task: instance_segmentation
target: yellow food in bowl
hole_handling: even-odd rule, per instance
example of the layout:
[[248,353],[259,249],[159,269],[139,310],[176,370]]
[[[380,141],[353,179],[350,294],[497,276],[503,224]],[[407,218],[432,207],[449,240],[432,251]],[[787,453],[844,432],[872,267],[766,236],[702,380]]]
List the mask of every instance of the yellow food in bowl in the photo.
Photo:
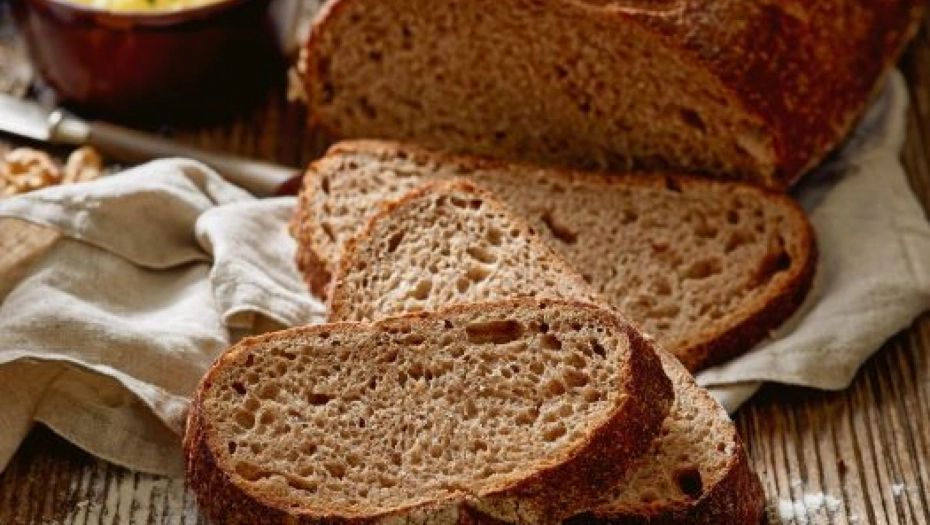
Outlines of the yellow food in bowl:
[[107,11],[130,12],[138,12],[153,11],[160,12],[181,10],[211,4],[218,3],[227,0],[70,0],[71,2],[89,6],[93,8]]

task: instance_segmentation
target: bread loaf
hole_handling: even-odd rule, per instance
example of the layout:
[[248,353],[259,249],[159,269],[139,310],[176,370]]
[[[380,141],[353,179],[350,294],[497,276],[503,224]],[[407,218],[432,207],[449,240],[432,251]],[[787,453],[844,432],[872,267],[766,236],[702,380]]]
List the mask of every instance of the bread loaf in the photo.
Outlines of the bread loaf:
[[605,491],[616,485],[633,462],[648,449],[670,407],[672,392],[652,344],[614,312],[572,301],[522,299],[454,307],[434,313],[387,319],[372,325],[344,323],[293,329],[243,341],[221,356],[203,379],[192,402],[185,439],[188,481],[207,517],[221,524],[416,523],[455,524],[470,521],[475,507],[485,516],[511,523],[551,524],[589,506]]
[[917,26],[924,0],[649,0],[335,0],[317,18],[299,66],[304,74],[310,119],[340,138],[383,138],[415,142],[432,148],[545,164],[623,171],[631,167],[672,168],[752,181],[773,188],[785,188],[818,162],[845,137]]
[[309,169],[290,230],[298,242],[298,263],[313,291],[324,295],[345,242],[360,231],[381,202],[395,199],[424,181],[465,177],[493,194],[530,223],[541,236],[606,299],[694,371],[725,360],[751,348],[790,315],[801,302],[812,284],[817,256],[813,231],[803,212],[789,197],[742,184],[727,183],[670,175],[603,175],[547,169],[438,154],[408,145],[374,141],[340,142]]
[[[549,248],[493,197],[461,181],[429,182],[408,193],[373,217],[363,231],[346,245],[333,292],[334,303],[330,313],[331,320],[376,319],[415,309],[434,310],[448,304],[467,303],[527,294],[565,298],[593,296],[576,272],[564,266]],[[764,496],[758,478],[752,470],[733,423],[723,409],[669,353],[658,350],[665,373],[671,379],[675,394],[671,410],[649,452],[637,460],[618,486],[604,495],[606,500],[568,520],[571,524],[632,523],[707,525],[758,525],[764,509]],[[477,283],[466,277],[480,268],[481,278]],[[464,275],[467,286],[457,286]],[[477,251],[482,255],[476,259],[471,254]]]

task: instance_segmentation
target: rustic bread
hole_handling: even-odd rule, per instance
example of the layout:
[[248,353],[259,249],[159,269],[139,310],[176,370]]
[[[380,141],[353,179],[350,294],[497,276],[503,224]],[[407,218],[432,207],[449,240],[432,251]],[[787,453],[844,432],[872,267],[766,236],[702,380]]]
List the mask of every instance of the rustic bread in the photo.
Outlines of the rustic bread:
[[360,230],[382,201],[393,200],[425,180],[465,176],[493,194],[524,218],[605,298],[694,371],[746,351],[788,317],[802,301],[812,283],[817,255],[812,229],[803,212],[789,197],[746,185],[675,176],[605,175],[553,170],[437,154],[408,145],[374,141],[339,143],[309,169],[290,230],[299,244],[297,261],[314,293],[325,295],[344,243]]
[[613,487],[655,437],[671,403],[671,386],[651,343],[613,311],[574,301],[522,299],[452,307],[438,312],[387,319],[373,324],[342,323],[300,328],[246,340],[227,351],[206,374],[195,395],[184,441],[189,482],[206,514],[218,523],[238,524],[355,523],[457,523],[471,520],[467,507],[508,523],[554,523],[592,504],[603,491]]
[[[333,292],[334,304],[330,311],[331,320],[377,319],[414,309],[433,310],[449,304],[474,302],[528,293],[558,297],[591,297],[579,275],[559,262],[556,255],[492,197],[465,183],[455,180],[421,185],[373,217],[363,232],[346,245]],[[760,483],[751,468],[735,428],[724,409],[711,397],[669,353],[659,350],[664,369],[672,382],[676,397],[659,437],[653,442],[649,453],[638,460],[606,501],[571,519],[571,523],[650,523],[751,525],[759,523],[765,505]],[[480,283],[450,288],[443,282],[454,283],[476,263],[467,251],[477,249],[489,254],[478,267],[488,270]],[[394,278],[393,267],[412,276],[429,278],[430,286],[423,287]],[[490,232],[503,232],[496,242],[486,243]],[[404,290],[420,290],[414,303]],[[441,269],[431,273],[429,267]]]
[[918,24],[924,0],[822,0],[814,3],[791,0],[485,0],[477,1],[399,0],[335,0],[318,16],[300,62],[311,120],[339,138],[382,138],[409,141],[457,152],[589,169],[672,168],[747,180],[782,189],[818,162],[845,137]]
[[388,205],[371,219],[365,230],[346,244],[329,305],[329,316],[331,321],[367,321],[404,313],[437,309],[450,304],[488,301],[524,297],[557,297],[596,302],[603,301],[522,219],[514,215],[492,196],[466,181],[454,179],[446,182],[429,182]]

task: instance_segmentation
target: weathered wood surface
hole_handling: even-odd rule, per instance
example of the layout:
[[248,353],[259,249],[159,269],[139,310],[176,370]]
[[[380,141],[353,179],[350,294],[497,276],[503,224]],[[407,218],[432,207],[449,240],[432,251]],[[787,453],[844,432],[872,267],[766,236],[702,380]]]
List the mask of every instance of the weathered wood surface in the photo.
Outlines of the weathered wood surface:
[[[891,340],[864,366],[851,388],[838,394],[773,386],[766,387],[736,418],[767,493],[770,523],[825,524],[930,525],[930,313]],[[0,525],[64,524],[69,525],[190,525],[204,523],[181,481],[130,472],[90,457],[43,428],[36,428],[0,479]],[[179,140],[292,165],[303,165],[320,152],[323,144],[305,130],[303,109],[287,104],[277,92],[265,106],[222,126],[174,131]],[[930,18],[902,63],[913,93],[908,142],[903,156],[915,190],[927,211],[930,207]],[[17,271],[55,238],[53,233],[13,221],[0,222],[0,271]]]

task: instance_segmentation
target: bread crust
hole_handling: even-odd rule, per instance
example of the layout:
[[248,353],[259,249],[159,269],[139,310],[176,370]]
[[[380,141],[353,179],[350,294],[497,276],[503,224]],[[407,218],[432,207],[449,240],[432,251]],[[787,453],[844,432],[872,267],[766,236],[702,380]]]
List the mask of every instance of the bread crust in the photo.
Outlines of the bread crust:
[[313,294],[324,299],[328,296],[328,288],[332,279],[333,263],[322,257],[323,251],[314,238],[313,231],[317,227],[312,204],[318,190],[314,177],[316,177],[315,162],[309,167],[304,176],[302,188],[299,193],[297,206],[288,226],[291,236],[298,241],[295,262],[308,287]]
[[[575,7],[582,16],[618,25],[630,24],[646,30],[685,61],[709,73],[730,96],[727,102],[760,126],[760,131],[771,140],[775,162],[773,167],[759,167],[762,172],[749,174],[759,184],[776,189],[788,188],[839,145],[863,113],[872,96],[919,26],[926,0],[824,0],[804,3],[797,0],[661,0],[550,0],[555,5]],[[366,0],[335,0],[319,15],[307,44],[302,67],[308,87],[311,122],[336,137],[335,123],[325,121],[313,108],[313,80],[325,76],[325,59],[313,54],[330,20]],[[699,166],[678,166],[698,173],[707,169]],[[746,174],[718,174],[732,177]]]
[[727,465],[726,476],[710,490],[704,493],[698,500],[686,505],[677,505],[672,508],[652,514],[605,514],[594,511],[584,513],[566,520],[566,525],[721,525],[755,525],[761,523],[765,510],[765,496],[760,480],[753,470],[741,440],[737,436],[736,443],[737,448],[731,463]]
[[[571,300],[519,299],[482,303],[455,305],[435,313],[415,313],[387,319],[368,325],[357,323],[340,323],[303,327],[246,339],[231,348],[218,359],[203,378],[193,398],[184,439],[188,484],[196,494],[199,505],[206,515],[217,522],[236,525],[267,524],[307,525],[312,524],[353,524],[436,523],[435,516],[456,516],[452,524],[488,523],[480,514],[496,517],[513,515],[513,510],[555,523],[575,510],[593,505],[602,492],[615,486],[637,458],[645,453],[667,415],[673,396],[671,383],[664,373],[654,346],[616,313],[595,305]],[[572,308],[582,310],[629,337],[630,350],[622,387],[627,394],[599,428],[562,463],[542,468],[523,479],[513,481],[481,494],[472,494],[457,500],[378,512],[359,517],[340,516],[337,509],[330,515],[316,515],[288,509],[283,501],[251,494],[227,474],[223,459],[223,446],[205,418],[204,403],[218,374],[243,354],[258,351],[266,340],[297,335],[307,336],[321,332],[355,332],[406,327],[420,320],[487,312],[490,307],[510,311],[521,309]],[[604,457],[614,458],[609,462],[602,461]]]
[[[570,182],[582,181],[592,184],[662,187],[670,183],[686,189],[690,187],[714,187],[729,191],[745,188],[775,202],[793,217],[801,231],[796,231],[797,249],[791,254],[793,263],[782,276],[783,286],[770,288],[744,311],[735,323],[721,331],[706,334],[694,344],[680,348],[668,348],[693,372],[719,364],[744,353],[763,340],[794,313],[803,302],[812,286],[817,266],[818,256],[815,233],[804,212],[793,199],[783,193],[743,183],[718,181],[687,176],[642,173],[614,174],[590,173],[558,168],[545,168],[546,175]],[[421,164],[454,164],[464,175],[471,171],[492,170],[515,172],[540,170],[535,166],[431,151],[414,145],[375,140],[340,141],[328,150],[326,157],[354,154],[372,154],[380,158],[405,157]],[[316,261],[310,270],[304,270],[308,282],[317,283],[314,293],[336,273],[339,262],[327,259],[314,242],[312,204],[318,190],[315,165],[308,175],[306,186],[300,197],[295,223],[300,221],[298,237],[298,259]]]

